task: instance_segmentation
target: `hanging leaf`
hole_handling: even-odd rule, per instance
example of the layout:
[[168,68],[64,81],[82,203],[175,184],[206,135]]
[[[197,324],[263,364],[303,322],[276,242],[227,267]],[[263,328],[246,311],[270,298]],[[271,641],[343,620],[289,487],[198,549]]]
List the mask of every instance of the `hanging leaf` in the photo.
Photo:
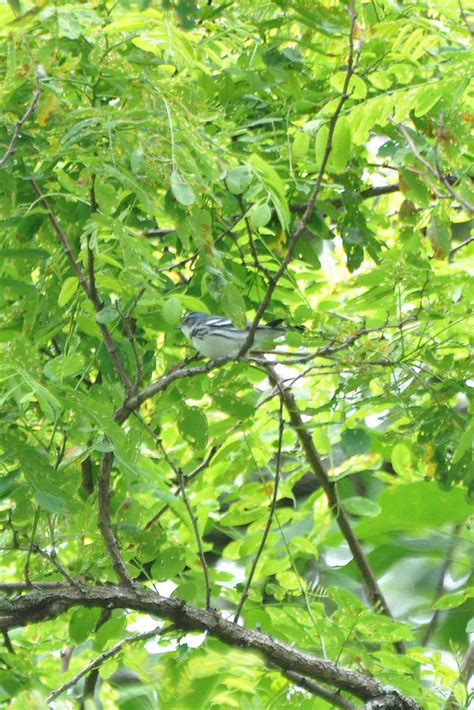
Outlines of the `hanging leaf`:
[[183,437],[196,449],[201,449],[206,446],[208,435],[208,425],[206,417],[203,411],[198,407],[190,407],[186,405],[181,405],[178,411],[178,428]]
[[245,328],[246,324],[246,314],[245,303],[239,289],[232,283],[228,282],[224,287],[222,294],[222,306],[225,314],[233,323],[237,328]]
[[370,499],[357,496],[343,499],[342,504],[346,511],[352,515],[363,517],[375,517],[380,514],[381,510],[380,506],[374,501]]
[[152,566],[150,571],[152,579],[161,582],[174,578],[184,569],[186,562],[185,550],[181,547],[176,545],[158,551],[158,557]]
[[301,131],[295,135],[292,146],[291,151],[292,156],[293,160],[297,162],[303,159],[307,154],[309,149],[310,143],[310,136],[307,132]]
[[67,277],[64,281],[61,288],[58,298],[58,305],[61,307],[65,306],[72,298],[78,289],[79,283],[77,277]]
[[364,429],[358,428],[353,429],[345,429],[342,435],[340,444],[343,451],[347,456],[361,455],[370,449],[371,443],[370,437]]
[[44,368],[44,373],[46,377],[54,381],[61,381],[66,378],[74,376],[83,372],[84,368],[84,356],[80,353],[76,353],[69,355],[61,355],[49,361]]
[[332,144],[331,157],[330,159],[331,167],[335,172],[342,172],[345,168],[350,158],[351,142],[351,134],[349,122],[346,117],[341,117],[337,122],[334,132]]
[[249,159],[249,163],[254,173],[261,181],[265,187],[272,201],[278,216],[281,225],[284,230],[288,230],[290,221],[290,213],[286,197],[284,184],[274,167],[269,164],[256,154],[252,154]]
[[171,297],[165,301],[162,308],[163,316],[166,322],[171,325],[175,325],[180,321],[181,317],[181,303],[179,299],[175,297]]
[[252,179],[252,173],[249,167],[244,165],[235,168],[228,173],[225,178],[227,186],[230,192],[234,194],[243,194],[250,184]]
[[178,202],[184,206],[188,206],[192,204],[196,201],[196,196],[190,185],[182,178],[179,175],[176,171],[173,171],[171,175],[171,188],[173,195]]
[[260,228],[266,226],[270,220],[272,215],[272,212],[270,208],[267,204],[263,204],[256,207],[252,212],[250,216],[250,222],[253,228]]

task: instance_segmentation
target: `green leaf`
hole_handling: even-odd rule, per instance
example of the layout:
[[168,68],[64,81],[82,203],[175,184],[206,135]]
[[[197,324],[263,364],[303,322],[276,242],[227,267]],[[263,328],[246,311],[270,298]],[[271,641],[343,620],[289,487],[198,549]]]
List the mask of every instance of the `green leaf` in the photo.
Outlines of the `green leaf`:
[[186,564],[185,551],[182,547],[175,545],[158,551],[158,557],[151,567],[150,574],[154,580],[161,582],[174,578],[183,570]]
[[232,283],[228,282],[224,287],[222,294],[222,306],[225,314],[233,323],[237,328],[245,328],[246,324],[246,316],[245,303],[239,289]]
[[196,196],[190,185],[174,170],[171,175],[171,189],[174,197],[181,205],[186,206],[193,204],[196,200]]
[[470,507],[461,488],[454,488],[449,491],[442,491],[436,483],[423,481],[398,485],[384,490],[378,499],[382,512],[378,517],[367,522],[363,521],[357,524],[357,532],[362,538],[366,535],[375,541],[378,535],[384,535],[398,530],[406,532],[427,529],[431,531],[450,523],[465,521],[470,511]]
[[[347,93],[351,99],[364,99],[367,94],[367,86],[363,79],[354,73],[349,82]],[[342,92],[346,77],[346,72],[344,71],[333,73],[330,79],[330,85],[338,91]]]
[[272,212],[270,208],[267,204],[261,204],[254,209],[251,213],[250,218],[250,224],[255,228],[260,228],[266,226],[270,220],[272,215]]
[[409,447],[406,443],[398,443],[393,447],[391,455],[391,463],[396,473],[404,477],[412,467],[411,449]]
[[82,373],[84,369],[84,356],[80,353],[75,353],[70,355],[61,355],[49,361],[44,368],[44,373],[47,378],[54,381],[62,381],[62,380]]
[[336,172],[342,172],[345,168],[349,160],[351,148],[351,134],[349,122],[346,117],[342,117],[337,121],[333,137],[331,155],[331,168]]
[[233,169],[227,174],[225,179],[228,188],[231,193],[236,195],[244,193],[251,183],[252,177],[252,173],[250,169],[246,164]]
[[79,283],[76,277],[69,277],[64,280],[61,288],[60,293],[58,297],[58,303],[59,307],[65,306],[72,298],[78,289]]
[[317,166],[320,167],[322,164],[326,150],[328,142],[329,134],[329,129],[326,124],[321,126],[316,135],[315,144],[315,161]]
[[171,297],[164,302],[162,309],[163,316],[165,321],[171,325],[176,325],[180,321],[181,317],[181,303],[178,297]]
[[295,135],[292,146],[291,151],[292,157],[294,161],[298,162],[304,158],[307,154],[309,150],[310,142],[310,137],[308,133],[303,131],[300,131]]
[[471,587],[455,592],[443,595],[434,603],[433,608],[439,610],[451,609],[460,606],[470,599],[474,598],[474,587]]
[[15,489],[19,484],[18,479],[21,473],[17,470],[14,470],[0,477],[0,499],[10,496]]
[[113,323],[119,316],[119,314],[115,306],[107,306],[97,313],[95,317],[96,321],[101,324],[106,325]]
[[80,608],[75,610],[69,622],[69,636],[73,644],[81,644],[86,640],[93,630],[99,619],[101,614],[101,610],[97,608]]
[[274,167],[265,161],[258,155],[252,154],[249,159],[249,163],[254,173],[264,185],[272,201],[278,216],[281,225],[284,230],[288,230],[290,222],[290,213],[285,193],[285,185]]
[[132,151],[130,158],[130,165],[133,175],[139,175],[141,170],[144,155],[144,151],[142,147],[139,147]]
[[406,170],[400,170],[400,190],[411,201],[424,207],[428,207],[430,203],[430,196],[426,185],[421,178],[410,171]]
[[364,429],[357,428],[353,429],[347,429],[342,433],[340,445],[344,453],[349,457],[362,454],[369,450],[371,445],[371,441],[370,437]]
[[[96,633],[93,644],[93,648],[97,651],[101,651],[110,640],[115,639],[120,639],[124,634],[127,624],[127,618],[121,611],[119,614],[114,616],[99,627]],[[116,610],[113,614],[117,614]]]
[[375,517],[379,515],[381,511],[380,506],[374,501],[370,499],[356,496],[347,498],[342,501],[343,506],[351,515],[370,517]]
[[50,463],[45,453],[37,450],[28,444],[15,445],[15,453],[19,461],[23,475],[29,485],[38,504],[48,512],[53,513],[65,514],[70,513],[73,507],[73,500],[70,491],[62,489],[59,485],[60,476]]
[[111,215],[115,210],[117,203],[117,188],[101,179],[96,179],[94,186],[95,195],[100,209],[105,215]]
[[451,247],[451,235],[450,230],[447,225],[435,217],[433,217],[430,222],[427,231],[428,238],[429,238],[433,248],[435,258],[445,258],[449,255]]
[[181,406],[178,411],[178,430],[187,441],[196,449],[201,449],[206,446],[208,434],[208,425],[206,417],[203,411],[199,407]]
[[459,442],[453,454],[451,461],[452,465],[458,463],[463,457],[466,452],[472,449],[473,444],[474,424],[474,419],[471,419],[470,424],[466,428],[459,438]]

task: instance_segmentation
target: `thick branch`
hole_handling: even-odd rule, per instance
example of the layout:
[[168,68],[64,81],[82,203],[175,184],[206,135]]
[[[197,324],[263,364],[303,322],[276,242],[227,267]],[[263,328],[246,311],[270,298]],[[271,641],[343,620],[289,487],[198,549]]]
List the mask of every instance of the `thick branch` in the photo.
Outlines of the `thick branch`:
[[56,590],[36,590],[18,598],[0,600],[0,631],[23,626],[29,623],[55,618],[74,606],[130,609],[168,619],[177,627],[186,631],[205,631],[229,645],[260,652],[268,663],[278,667],[283,672],[289,671],[333,686],[348,692],[365,701],[389,695],[397,698],[399,710],[422,710],[415,700],[402,694],[394,688],[385,685],[371,677],[302,651],[283,643],[260,631],[248,629],[223,619],[216,613],[184,604],[180,599],[163,597],[147,590],[123,588],[114,585],[89,587],[80,591],[67,585],[57,585]]

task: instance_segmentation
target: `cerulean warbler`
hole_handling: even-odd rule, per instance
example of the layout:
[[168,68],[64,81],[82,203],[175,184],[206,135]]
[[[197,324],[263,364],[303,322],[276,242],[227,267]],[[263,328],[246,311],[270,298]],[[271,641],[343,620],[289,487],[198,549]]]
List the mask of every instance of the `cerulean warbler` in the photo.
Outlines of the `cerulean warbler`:
[[[248,335],[250,326],[249,322],[244,330],[234,326],[230,320],[224,317],[197,312],[193,312],[186,315],[180,326],[182,331],[201,355],[212,359],[228,355],[236,355],[244,344]],[[258,348],[265,343],[270,342],[276,338],[282,336],[288,328],[280,326],[282,319],[263,325],[258,324],[254,337],[252,347]]]

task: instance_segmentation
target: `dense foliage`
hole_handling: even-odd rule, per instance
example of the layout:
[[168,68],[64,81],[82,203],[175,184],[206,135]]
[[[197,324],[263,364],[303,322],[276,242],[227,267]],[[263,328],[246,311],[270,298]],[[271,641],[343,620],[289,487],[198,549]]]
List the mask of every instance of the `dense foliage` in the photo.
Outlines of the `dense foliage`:
[[[282,0],[225,2],[94,0],[71,3],[40,1],[0,3],[0,153],[1,543],[0,626],[5,634],[0,656],[0,699],[13,708],[42,707],[44,699],[106,650],[113,649],[56,701],[58,708],[102,701],[107,708],[354,708],[378,694],[352,691],[337,674],[331,680],[282,663],[251,638],[244,642],[208,620],[194,625],[185,611],[164,613],[137,600],[148,589],[232,621],[239,610],[241,626],[395,688],[426,710],[468,706],[468,635],[473,632],[468,517],[473,494],[470,360],[474,191],[472,180],[472,105],[469,94],[474,19],[458,0],[423,2]],[[281,318],[305,331],[291,330],[274,353],[221,362],[183,361],[195,353],[178,328],[186,310],[225,314],[239,327],[256,316],[263,322]],[[137,599],[119,601],[122,588]]]

